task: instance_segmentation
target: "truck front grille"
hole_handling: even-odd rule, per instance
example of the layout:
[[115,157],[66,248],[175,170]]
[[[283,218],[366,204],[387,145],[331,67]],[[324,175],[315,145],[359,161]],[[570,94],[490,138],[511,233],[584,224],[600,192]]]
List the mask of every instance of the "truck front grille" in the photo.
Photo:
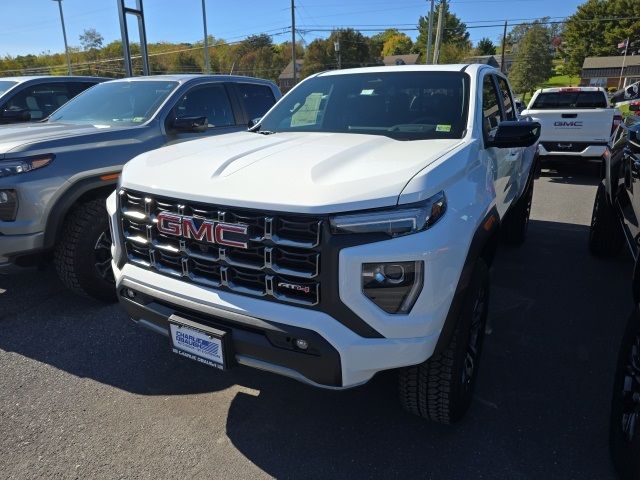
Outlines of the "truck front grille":
[[[122,234],[128,262],[143,268],[208,287],[282,302],[313,306],[320,302],[320,274],[321,256],[320,247],[323,219],[317,216],[263,212],[259,211],[189,202],[121,189],[118,197]],[[157,216],[162,212],[188,217],[198,221],[212,221],[226,224],[247,226],[247,248],[218,245],[209,241],[162,233],[157,228]]]

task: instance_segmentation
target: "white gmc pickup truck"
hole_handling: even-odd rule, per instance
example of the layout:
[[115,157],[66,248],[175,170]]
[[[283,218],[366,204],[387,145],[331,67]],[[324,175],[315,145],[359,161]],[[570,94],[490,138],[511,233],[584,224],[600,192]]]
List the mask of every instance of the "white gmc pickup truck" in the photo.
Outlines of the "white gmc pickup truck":
[[606,91],[599,87],[566,87],[564,88],[548,88],[536,90],[528,106],[520,115],[530,117],[542,126],[539,148],[541,160],[556,159],[587,159],[600,160],[607,149],[607,145],[613,132],[622,119],[621,111],[610,107]]
[[275,105],[250,131],[183,143],[140,155],[125,166],[117,191],[106,201],[113,235],[113,268],[121,303],[135,322],[169,337],[173,352],[219,369],[245,365],[287,376],[315,386],[337,389],[358,386],[384,370],[398,369],[401,402],[409,412],[445,424],[461,419],[471,400],[485,329],[489,296],[489,270],[500,235],[513,244],[524,241],[533,191],[533,174],[540,124],[517,120],[512,94],[505,77],[490,66],[473,65],[379,67],[325,72],[304,80]]

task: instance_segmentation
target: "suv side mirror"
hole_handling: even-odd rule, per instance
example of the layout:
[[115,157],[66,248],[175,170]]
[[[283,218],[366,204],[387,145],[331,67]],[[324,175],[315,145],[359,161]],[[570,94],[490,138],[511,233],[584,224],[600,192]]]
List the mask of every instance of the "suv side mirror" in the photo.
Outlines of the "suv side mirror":
[[499,124],[496,132],[494,136],[485,142],[485,147],[505,148],[528,147],[536,143],[540,135],[541,126],[539,122],[525,121],[504,121]]
[[205,132],[208,128],[208,121],[207,117],[204,116],[200,117],[181,117],[173,119],[169,126],[173,129],[178,132]]
[[31,115],[29,110],[23,109],[4,109],[2,112],[2,118],[6,120],[13,121],[23,121],[25,122],[31,120]]
[[261,121],[262,117],[256,117],[258,118],[250,119],[247,125],[247,128],[250,129],[254,127],[256,125]]

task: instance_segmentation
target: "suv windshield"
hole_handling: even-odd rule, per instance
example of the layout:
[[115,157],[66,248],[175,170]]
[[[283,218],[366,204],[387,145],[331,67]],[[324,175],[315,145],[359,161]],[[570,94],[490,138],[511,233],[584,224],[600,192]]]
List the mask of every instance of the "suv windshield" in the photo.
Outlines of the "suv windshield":
[[573,108],[577,109],[584,108],[607,108],[607,99],[605,94],[600,91],[567,91],[565,92],[552,92],[540,93],[533,104],[532,109],[564,109]]
[[417,140],[443,138],[461,138],[466,127],[469,76],[460,72],[396,72],[386,72],[327,75],[312,78],[302,83],[280,101],[262,121],[259,128],[264,132],[332,132],[383,135],[400,140]]
[[145,122],[154,115],[157,109],[177,86],[178,82],[156,81],[121,81],[101,83],[84,92],[71,100],[51,115],[49,122],[56,122],[101,125],[119,125],[128,126],[139,125]]
[[0,81],[0,95],[4,94],[5,92],[17,84],[17,82],[13,81]]

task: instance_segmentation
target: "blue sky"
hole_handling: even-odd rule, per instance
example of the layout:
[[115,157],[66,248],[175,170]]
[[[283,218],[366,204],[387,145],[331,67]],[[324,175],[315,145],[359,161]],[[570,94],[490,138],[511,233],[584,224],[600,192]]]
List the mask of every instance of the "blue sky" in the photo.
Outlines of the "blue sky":
[[[303,30],[350,26],[358,27],[362,30],[392,26],[411,29],[416,25],[418,17],[428,11],[428,0],[296,0],[297,25],[302,31],[298,39],[309,41],[328,34]],[[51,0],[0,0],[0,16],[4,21],[0,33],[0,55],[38,53],[45,51],[58,52],[64,51],[57,4]],[[250,34],[265,32],[276,34],[290,25],[290,0],[249,0],[231,2],[227,0],[206,0],[209,34],[230,41],[239,40]],[[481,21],[525,20],[544,16],[564,17],[573,13],[582,0],[450,0],[451,10],[471,27],[482,25]],[[192,42],[202,39],[201,0],[144,0],[148,41]],[[68,37],[70,45],[79,45],[78,37],[85,28],[96,28],[109,42],[120,37],[116,0],[62,0]],[[473,42],[485,36],[495,41],[501,36],[502,27],[469,28]],[[273,36],[276,42],[290,39],[288,34]],[[409,36],[415,37],[416,32],[408,31]],[[134,6],[134,0],[127,0],[128,4]],[[370,35],[376,32],[363,32]]]

